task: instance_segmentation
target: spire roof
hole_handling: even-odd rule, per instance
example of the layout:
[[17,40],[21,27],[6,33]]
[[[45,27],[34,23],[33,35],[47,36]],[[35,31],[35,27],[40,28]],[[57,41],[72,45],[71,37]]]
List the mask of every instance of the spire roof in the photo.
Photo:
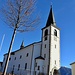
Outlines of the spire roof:
[[24,41],[22,41],[22,43],[20,47],[20,49],[23,49],[24,47]]
[[50,12],[48,18],[46,25],[46,27],[52,25],[50,24],[56,25],[54,16],[52,8],[52,4],[51,7]]

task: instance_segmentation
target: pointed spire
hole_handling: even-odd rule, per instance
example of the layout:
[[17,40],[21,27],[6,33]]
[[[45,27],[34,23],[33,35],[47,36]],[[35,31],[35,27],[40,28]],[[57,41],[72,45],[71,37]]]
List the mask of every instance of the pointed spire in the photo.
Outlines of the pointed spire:
[[52,9],[52,4],[51,7],[49,15],[47,22],[46,27],[52,25],[50,24],[56,25],[54,15]]
[[20,49],[23,49],[24,47],[24,41],[22,41],[22,43],[20,47]]

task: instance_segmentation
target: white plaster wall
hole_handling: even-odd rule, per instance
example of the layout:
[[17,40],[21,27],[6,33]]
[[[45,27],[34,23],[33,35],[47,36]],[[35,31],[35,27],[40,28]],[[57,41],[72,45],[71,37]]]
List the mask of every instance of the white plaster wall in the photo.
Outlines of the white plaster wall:
[[[15,65],[14,69],[15,67],[14,72],[15,73],[19,74],[17,73],[22,72],[25,70],[25,63],[27,63],[27,70],[31,71],[30,70],[31,64],[32,53],[33,45],[31,45],[23,49],[19,50],[15,52],[15,55],[11,55],[11,60],[9,62],[8,71],[6,72],[11,72],[13,68],[13,65]],[[18,72],[18,66],[20,63],[20,70]],[[26,57],[27,53],[29,53],[28,57]],[[22,58],[20,60],[20,56],[21,54]],[[16,61],[15,59],[16,56]]]
[[[36,59],[37,66],[35,67],[36,75],[38,75],[39,71],[41,73],[44,73],[44,60],[40,59]],[[40,70],[38,70],[38,66],[40,66]]]
[[[47,73],[48,71],[49,61],[50,59],[50,68],[49,66],[50,71],[49,71],[50,73],[55,66],[58,70],[60,67],[60,29],[59,31],[56,27],[52,26],[51,25],[51,29],[50,26],[48,27],[44,29],[43,30],[42,38],[42,42],[35,43],[26,47],[23,49],[19,50],[15,52],[15,55],[11,55],[11,59],[9,63],[8,73],[9,72],[11,72],[13,68],[13,65],[15,65],[15,71],[14,72],[18,74],[19,73],[23,71],[24,71],[25,65],[26,62],[27,64],[27,70],[29,70],[30,71],[31,69],[31,75],[33,75],[33,74],[35,71],[35,58],[39,56],[40,56],[41,52],[40,54],[42,48],[42,56],[43,58],[45,53],[46,55],[46,57],[44,61],[44,73]],[[48,37],[46,41],[44,41],[44,32],[47,28],[48,30],[48,36],[46,37]],[[58,37],[54,36],[54,29],[58,30],[57,31],[57,36]],[[41,66],[42,66],[42,62],[40,61],[37,63]],[[18,72],[17,68],[18,70],[18,65],[20,64],[20,69]],[[28,52],[29,54],[29,55],[27,58],[26,55]],[[4,59],[3,65],[4,67],[5,61]],[[20,55],[22,55],[22,57],[20,60]],[[46,43],[46,47],[45,49],[45,45]],[[5,58],[6,60],[6,56],[5,54]],[[14,60],[15,58],[16,56],[16,60]],[[56,49],[55,47],[56,44]],[[50,58],[49,56],[50,53]],[[56,65],[55,63],[56,60]]]
[[[41,42],[37,43],[35,43],[28,46],[23,49],[17,51],[16,50],[14,55],[11,55],[10,59],[11,57],[11,60],[9,62],[8,68],[7,72],[10,73],[13,69],[13,65],[15,65],[14,69],[14,73],[17,74],[18,74],[22,73],[23,75],[23,71],[25,74],[25,69],[24,71],[25,67],[25,63],[27,63],[27,71],[31,71],[33,73],[34,71],[34,69],[35,65],[34,67],[35,63],[35,58],[39,56],[40,56],[41,48]],[[3,67],[5,65],[6,57],[7,55],[4,56],[5,59],[3,63]],[[20,63],[20,69],[18,72],[18,66]],[[26,57],[27,53],[29,53],[28,57]],[[20,57],[20,56],[22,56],[21,60]],[[16,61],[15,59],[16,56]],[[33,74],[32,74],[32,75],[33,75]]]
[[[48,70],[48,67],[49,63],[48,65],[49,61],[49,46],[50,34],[50,27],[48,27],[44,29],[43,29],[42,42],[42,56],[43,58],[45,53],[46,55],[46,57],[44,61],[44,69],[45,67],[44,72],[45,73],[47,74]],[[48,34],[47,39],[48,40],[44,41],[44,33],[46,29],[48,29]],[[46,47],[45,49],[45,45],[46,43]]]
[[31,75],[33,75],[33,74],[35,71],[35,58],[39,56],[40,56],[41,48],[41,42],[37,43],[34,44],[33,53],[32,62],[32,66],[31,71],[32,71]]
[[[46,54],[45,62],[44,62],[45,70],[44,71],[46,73],[48,72],[49,61],[50,61],[49,74],[53,70],[54,67],[56,67],[58,69],[60,68],[60,30],[52,25],[44,29],[43,29],[43,35],[42,35],[43,37],[42,37],[42,55],[44,57],[44,54]],[[46,41],[44,41],[44,33],[46,29],[48,29],[48,36],[47,36],[48,37]],[[57,37],[56,36],[54,36],[54,29],[56,29],[57,30]],[[46,48],[45,48],[45,44],[46,44]],[[55,45],[56,45],[56,48],[55,48]],[[50,54],[50,57],[49,57],[49,54]],[[56,61],[56,64],[55,64],[55,61]],[[50,29],[52,29],[50,30]],[[50,52],[50,53],[49,53]]]
[[[60,31],[56,28],[52,26],[51,27],[51,43],[50,56],[51,60],[50,58],[50,71],[52,71],[55,66],[58,70],[60,67]],[[58,30],[57,31],[57,36],[58,37],[54,36],[54,29]],[[56,49],[55,47],[56,44]],[[56,65],[55,63],[56,60]]]

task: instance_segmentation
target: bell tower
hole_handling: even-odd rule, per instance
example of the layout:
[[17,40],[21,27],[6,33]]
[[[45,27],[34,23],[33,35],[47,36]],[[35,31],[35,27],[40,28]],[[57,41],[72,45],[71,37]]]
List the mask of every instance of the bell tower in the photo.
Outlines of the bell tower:
[[44,61],[44,67],[43,65],[44,69],[44,73],[48,74],[49,75],[58,75],[58,71],[60,67],[60,30],[56,25],[56,24],[53,12],[52,7],[52,5],[50,11],[46,25],[43,29],[42,27],[42,50],[41,53],[43,58],[44,56],[45,61],[44,59],[45,63]]

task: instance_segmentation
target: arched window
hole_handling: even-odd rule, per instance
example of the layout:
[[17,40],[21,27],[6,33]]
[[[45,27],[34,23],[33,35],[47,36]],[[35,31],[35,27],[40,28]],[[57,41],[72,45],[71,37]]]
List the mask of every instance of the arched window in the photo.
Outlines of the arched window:
[[25,63],[25,71],[27,68],[27,63]]
[[20,68],[20,63],[18,66],[18,71]]
[[43,40],[47,40],[48,30],[49,29],[46,29],[44,35],[45,39]]
[[13,70],[14,72],[15,65],[13,65]]
[[57,36],[57,30],[54,30],[54,35]]

